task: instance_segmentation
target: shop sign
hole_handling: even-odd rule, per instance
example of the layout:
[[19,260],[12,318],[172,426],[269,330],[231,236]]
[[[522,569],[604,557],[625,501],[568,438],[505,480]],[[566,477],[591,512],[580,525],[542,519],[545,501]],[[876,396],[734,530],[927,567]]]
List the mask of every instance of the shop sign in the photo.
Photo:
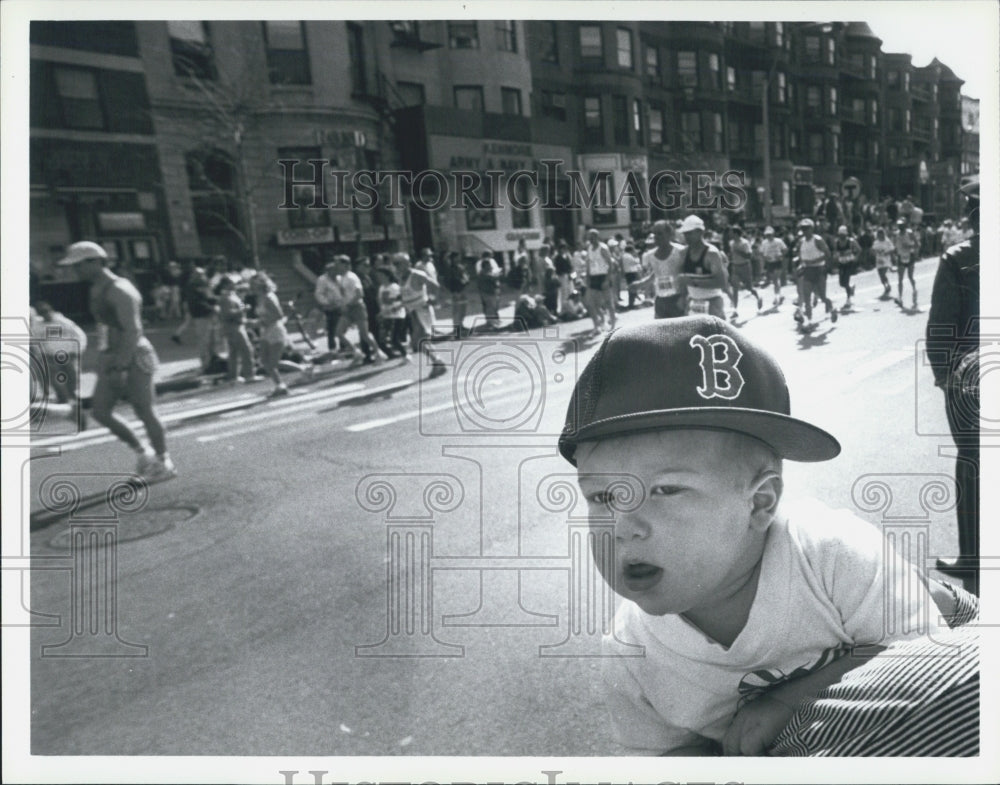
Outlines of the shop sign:
[[541,233],[538,231],[531,231],[529,232],[510,232],[505,235],[505,240],[512,242],[516,242],[520,240],[531,241],[541,239]]
[[304,245],[334,242],[334,228],[329,226],[320,227],[302,227],[279,230],[275,233],[278,246]]
[[108,232],[125,231],[146,230],[145,216],[140,212],[115,212],[113,213],[97,213],[97,220],[100,230]]

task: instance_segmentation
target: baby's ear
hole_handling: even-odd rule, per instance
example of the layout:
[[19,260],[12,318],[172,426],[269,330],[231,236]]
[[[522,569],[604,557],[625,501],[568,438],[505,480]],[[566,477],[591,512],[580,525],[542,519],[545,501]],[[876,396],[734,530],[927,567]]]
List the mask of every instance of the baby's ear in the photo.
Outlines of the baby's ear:
[[750,526],[760,531],[766,530],[774,518],[783,490],[783,481],[781,475],[771,469],[761,472],[753,481],[751,485],[751,517]]

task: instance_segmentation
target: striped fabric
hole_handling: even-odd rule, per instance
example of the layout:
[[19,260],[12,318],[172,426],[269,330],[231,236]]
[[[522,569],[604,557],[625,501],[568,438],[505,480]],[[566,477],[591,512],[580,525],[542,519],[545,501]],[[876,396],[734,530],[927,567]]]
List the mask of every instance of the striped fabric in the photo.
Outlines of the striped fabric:
[[845,674],[839,682],[825,689],[814,699],[803,705],[771,746],[770,756],[872,756],[975,756],[979,754],[979,651],[976,627],[959,627],[978,615],[978,599],[963,590],[949,587],[956,596],[957,611],[948,621],[955,629],[935,640],[925,638],[895,643],[865,664]]

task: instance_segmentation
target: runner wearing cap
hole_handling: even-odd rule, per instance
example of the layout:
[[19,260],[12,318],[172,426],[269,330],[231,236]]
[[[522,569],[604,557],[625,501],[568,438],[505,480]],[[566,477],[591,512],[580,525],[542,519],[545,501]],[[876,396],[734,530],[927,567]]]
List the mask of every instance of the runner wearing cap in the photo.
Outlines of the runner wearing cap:
[[804,235],[799,239],[796,252],[799,262],[796,270],[799,286],[799,304],[794,317],[806,329],[812,327],[812,301],[814,293],[823,302],[832,322],[836,322],[838,314],[831,301],[826,295],[826,269],[830,259],[830,250],[826,242],[814,233],[815,223],[807,217],[798,223]]
[[730,269],[731,297],[733,310],[731,316],[734,319],[738,318],[738,303],[740,283],[755,297],[758,311],[762,308],[763,302],[753,285],[752,250],[750,243],[744,236],[742,228],[735,225],[732,229],[733,238],[730,244]]
[[873,243],[872,248],[875,255],[877,272],[884,289],[881,299],[887,299],[891,297],[891,285],[888,277],[888,273],[892,265],[892,260],[895,253],[895,245],[886,235],[885,228],[879,227],[876,231],[876,238]]
[[704,223],[701,218],[695,215],[689,215],[682,222],[679,231],[683,234],[687,247],[682,258],[681,273],[678,277],[679,285],[686,290],[688,297],[688,308],[691,313],[707,313],[720,318],[725,318],[724,306],[725,294],[728,288],[728,278],[724,261],[719,249],[714,245],[704,242]]
[[678,276],[680,275],[686,249],[684,245],[672,242],[675,227],[667,220],[658,220],[652,227],[652,236],[655,246],[644,252],[642,259],[642,265],[647,274],[630,285],[630,296],[633,288],[637,288],[652,280],[654,284],[654,318],[658,319],[685,316],[685,292],[678,288]]
[[[97,381],[92,398],[93,417],[138,454],[137,473],[152,482],[176,477],[177,471],[168,453],[164,427],[155,410],[154,374],[158,366],[157,352],[144,334],[142,322],[142,296],[130,281],[111,272],[107,267],[108,259],[106,251],[95,242],[83,241],[68,246],[66,257],[57,262],[57,266],[74,266],[82,280],[90,285],[89,302],[91,312],[98,324],[105,326],[107,345],[98,358]],[[146,430],[152,449],[144,445],[130,426],[113,412],[115,404],[125,397]]]
[[915,256],[918,246],[918,242],[910,226],[905,221],[901,220],[897,224],[897,232],[894,238],[897,258],[898,296],[895,301],[899,307],[903,308],[903,288],[904,276],[908,277],[912,288],[912,308],[917,310],[917,292],[914,277]]
[[852,299],[855,289],[851,282],[851,278],[857,270],[857,264],[861,249],[858,243],[850,234],[846,225],[841,225],[838,229],[837,236],[834,242],[834,254],[838,270],[839,285],[846,291],[846,299],[844,310],[850,310],[853,306]]
[[616,323],[616,311],[617,289],[612,287],[611,273],[614,264],[609,247],[600,240],[600,234],[595,228],[587,232],[587,245],[583,252],[587,285],[585,297],[587,307],[594,324],[594,332],[601,332],[604,327],[604,312],[607,311],[610,328],[614,330]]
[[778,307],[783,303],[784,298],[781,294],[781,277],[785,256],[789,250],[783,239],[775,237],[775,230],[769,226],[764,229],[764,237],[760,244],[760,253],[765,265],[765,270],[769,283],[773,286],[774,292],[773,306]]
[[[839,455],[838,440],[822,429],[791,416],[789,394],[781,369],[762,347],[722,320],[700,316],[628,326],[608,336],[578,378],[559,443],[560,453],[576,467],[597,543],[612,534],[611,545],[593,550],[597,569],[621,598],[602,662],[611,724],[618,742],[640,754],[764,754],[798,707],[866,659],[848,655],[854,646],[877,646],[941,629],[925,584],[915,567],[886,570],[886,565],[901,565],[877,528],[846,510],[835,511],[814,502],[779,508],[783,493],[782,460],[823,461]],[[616,656],[621,640],[644,647],[642,657]],[[888,632],[885,617],[899,622]]]

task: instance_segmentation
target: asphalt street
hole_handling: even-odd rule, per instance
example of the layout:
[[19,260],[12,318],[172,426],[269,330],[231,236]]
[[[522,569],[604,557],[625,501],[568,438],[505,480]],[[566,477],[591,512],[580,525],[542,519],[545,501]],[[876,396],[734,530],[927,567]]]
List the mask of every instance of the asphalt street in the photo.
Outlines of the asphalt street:
[[[452,372],[427,382],[425,368],[392,362],[323,379],[282,400],[264,401],[260,386],[164,397],[160,404],[179,477],[134,496],[71,512],[66,487],[99,494],[133,470],[132,454],[100,429],[37,441],[25,469],[25,509],[32,512],[30,594],[31,750],[40,755],[384,755],[587,756],[615,754],[602,708],[595,647],[609,602],[580,551],[581,504],[574,494],[572,469],[554,449],[575,377],[598,343],[580,336],[589,320],[543,331],[441,345]],[[741,328],[767,346],[786,370],[794,414],[825,427],[842,441],[843,454],[827,464],[785,464],[786,496],[810,496],[879,522],[905,512],[930,535],[926,555],[953,555],[958,543],[947,499],[953,467],[942,397],[925,362],[921,344],[935,263],[927,260],[916,268],[922,310],[902,309],[883,299],[875,272],[859,275],[855,310],[805,336],[793,329],[790,286],[785,306],[757,313],[749,294],[741,301]],[[620,314],[622,325],[651,320],[651,308]],[[832,277],[829,289],[838,305],[844,300]]]

